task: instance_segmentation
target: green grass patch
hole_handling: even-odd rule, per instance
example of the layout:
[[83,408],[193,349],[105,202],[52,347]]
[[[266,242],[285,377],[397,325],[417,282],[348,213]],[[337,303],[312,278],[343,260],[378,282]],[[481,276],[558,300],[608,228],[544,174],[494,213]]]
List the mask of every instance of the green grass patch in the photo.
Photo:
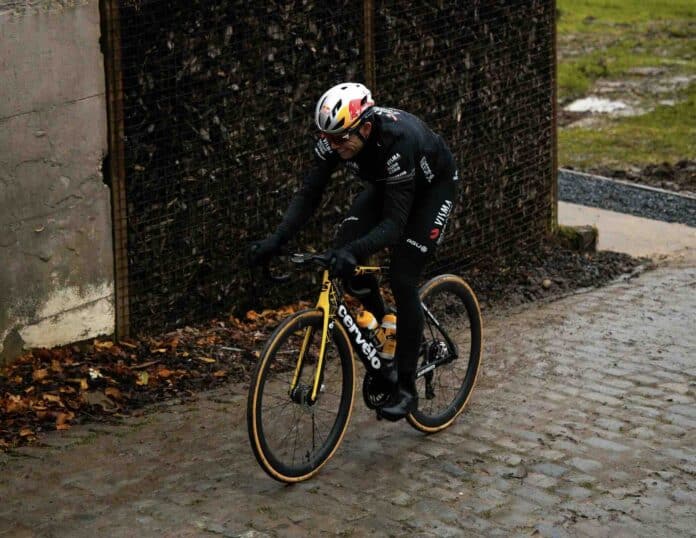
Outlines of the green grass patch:
[[696,3],[692,0],[557,0],[557,8],[560,13],[558,20],[558,34],[581,33],[597,33],[608,32],[615,35],[622,34],[626,25],[638,27],[664,21],[692,21],[696,19]]
[[559,131],[559,166],[571,166],[581,169],[603,166],[621,168],[628,164],[642,166],[653,163],[668,162],[673,163],[684,158],[696,159],[696,128],[693,121],[696,116],[696,84],[692,84],[682,96],[683,101],[673,106],[659,106],[653,111],[643,115],[625,118],[607,118],[598,125],[590,127],[570,127]]
[[693,40],[659,38],[646,40],[635,36],[627,36],[608,47],[595,50],[584,55],[559,61],[558,70],[559,102],[564,103],[587,94],[597,79],[618,79],[630,76],[630,69],[638,67],[658,67],[667,68],[673,75],[696,72],[696,26],[695,24]]
[[559,0],[558,5],[561,14],[558,20],[559,57],[558,74],[559,100],[562,104],[587,94],[597,79],[614,79],[626,76],[632,67],[667,67],[675,74],[696,72],[696,2],[679,0],[672,2],[626,0],[615,2],[592,0],[579,1]]
[[[629,81],[629,85],[619,86],[606,96],[611,99],[626,99],[640,108],[654,109],[650,113],[632,117],[601,117],[589,127],[570,126],[559,129],[559,165],[585,169],[602,166],[625,169],[629,165],[642,165],[696,158],[694,119],[696,115],[696,86],[670,90],[669,79],[678,75],[694,75],[696,71],[696,1],[689,0],[557,0],[558,70],[558,100],[561,107],[573,100],[590,95],[597,81]],[[664,72],[646,77],[631,71],[641,67],[658,67]],[[678,100],[677,106],[658,105],[661,99]]]

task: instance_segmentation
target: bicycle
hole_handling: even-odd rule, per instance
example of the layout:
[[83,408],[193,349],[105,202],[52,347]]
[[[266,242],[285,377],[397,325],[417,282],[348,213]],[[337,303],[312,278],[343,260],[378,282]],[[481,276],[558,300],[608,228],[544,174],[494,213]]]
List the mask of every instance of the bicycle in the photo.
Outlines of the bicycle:
[[[299,311],[284,320],[274,331],[264,346],[250,384],[247,409],[247,427],[253,453],[263,470],[274,479],[287,483],[304,481],[315,475],[332,457],[343,439],[353,408],[355,373],[353,354],[357,355],[366,368],[362,389],[364,401],[368,408],[378,410],[389,398],[393,386],[379,375],[382,363],[369,334],[358,326],[345,301],[341,281],[330,276],[328,256],[308,253],[292,255],[291,261],[298,265],[317,264],[323,271],[320,295],[315,308]],[[480,308],[475,294],[461,277],[444,273],[426,282],[419,290],[426,322],[416,375],[418,394],[418,409],[406,416],[408,423],[419,431],[429,434],[446,429],[467,406],[479,373],[482,335]],[[387,273],[387,267],[358,266],[354,275]],[[286,282],[290,275],[272,276],[267,266],[263,272],[273,281]],[[350,289],[351,293],[358,296],[366,291]]]

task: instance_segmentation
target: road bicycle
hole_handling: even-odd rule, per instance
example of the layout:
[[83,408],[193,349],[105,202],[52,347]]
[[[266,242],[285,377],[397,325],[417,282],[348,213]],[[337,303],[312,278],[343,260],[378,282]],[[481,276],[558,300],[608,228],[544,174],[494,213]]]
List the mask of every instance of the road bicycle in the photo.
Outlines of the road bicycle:
[[[353,407],[355,374],[354,356],[358,357],[366,369],[362,385],[363,399],[368,408],[378,411],[389,399],[393,387],[379,372],[384,365],[368,331],[360,328],[346,303],[341,280],[330,275],[328,256],[301,252],[289,258],[297,265],[313,265],[323,270],[319,298],[315,308],[299,311],[284,320],[274,331],[264,346],[250,384],[247,409],[247,427],[253,453],[263,470],[274,479],[288,483],[304,481],[315,475],[331,458],[339,446],[346,431]],[[430,434],[446,429],[466,407],[473,391],[480,368],[482,332],[480,308],[475,294],[462,278],[451,274],[443,274],[428,281],[419,290],[425,321],[425,326],[416,375],[419,407],[406,417],[408,423],[419,431]],[[357,266],[354,275],[387,274],[387,267]],[[265,269],[270,279],[281,282],[287,281],[289,275],[274,277]],[[349,288],[350,294],[359,296],[367,291]]]

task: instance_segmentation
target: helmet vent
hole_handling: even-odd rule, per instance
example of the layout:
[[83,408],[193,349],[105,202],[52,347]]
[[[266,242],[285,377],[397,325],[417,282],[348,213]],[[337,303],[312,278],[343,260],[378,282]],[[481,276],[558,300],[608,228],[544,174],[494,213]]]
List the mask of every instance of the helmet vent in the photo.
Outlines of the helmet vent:
[[342,101],[340,98],[335,105],[332,111],[332,115],[335,115],[341,107],[342,103]]

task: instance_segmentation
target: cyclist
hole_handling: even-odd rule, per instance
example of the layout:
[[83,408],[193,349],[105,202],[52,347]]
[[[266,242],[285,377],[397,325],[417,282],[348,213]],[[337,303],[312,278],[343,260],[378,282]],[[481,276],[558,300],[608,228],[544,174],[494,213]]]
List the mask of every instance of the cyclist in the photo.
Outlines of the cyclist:
[[458,176],[454,159],[444,140],[417,117],[402,110],[375,106],[371,93],[363,84],[346,82],[332,87],[318,100],[315,112],[315,123],[319,130],[319,137],[314,148],[314,161],[275,232],[268,237],[251,245],[251,263],[265,263],[280,252],[281,248],[307,221],[319,204],[324,190],[335,168],[341,163],[366,183],[365,189],[357,195],[339,229],[331,252],[331,274],[351,280],[353,289],[370,289],[369,295],[360,298],[362,305],[380,320],[386,313],[376,278],[372,275],[352,276],[356,264],[365,264],[368,257],[386,247],[390,248],[390,282],[398,315],[396,341],[396,371],[384,374],[396,385],[391,398],[378,412],[385,418],[398,421],[417,407],[415,377],[424,324],[418,291],[418,284],[426,264],[433,256],[437,245],[441,242],[455,198]]

